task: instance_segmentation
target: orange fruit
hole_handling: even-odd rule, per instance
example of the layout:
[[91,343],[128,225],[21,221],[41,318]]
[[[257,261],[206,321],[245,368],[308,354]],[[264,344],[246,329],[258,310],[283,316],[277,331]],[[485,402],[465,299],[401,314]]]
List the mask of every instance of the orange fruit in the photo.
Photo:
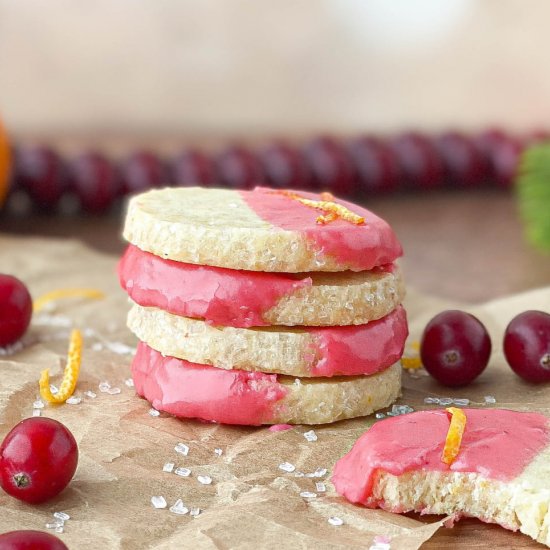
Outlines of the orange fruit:
[[0,123],[0,207],[2,206],[6,198],[10,181],[11,157],[11,150],[8,137],[1,122]]

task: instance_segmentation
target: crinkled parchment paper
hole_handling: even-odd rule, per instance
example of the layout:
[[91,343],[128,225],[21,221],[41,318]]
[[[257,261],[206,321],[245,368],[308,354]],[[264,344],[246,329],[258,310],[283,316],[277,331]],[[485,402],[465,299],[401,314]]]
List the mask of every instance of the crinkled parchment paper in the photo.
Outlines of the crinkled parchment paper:
[[[336,495],[328,479],[333,465],[374,420],[365,418],[314,428],[319,440],[310,443],[302,435],[312,427],[298,426],[289,431],[272,432],[265,428],[234,427],[149,415],[150,407],[124,382],[129,378],[130,348],[137,342],[124,326],[128,304],[115,275],[116,258],[94,253],[77,242],[0,237],[0,271],[15,274],[28,284],[34,297],[58,288],[91,287],[103,290],[107,298],[97,301],[74,298],[59,301],[51,311],[35,315],[24,349],[0,358],[0,405],[1,437],[20,420],[32,415],[33,403],[37,398],[39,372],[50,366],[53,384],[60,381],[71,325],[83,329],[85,345],[81,375],[76,393],[83,401],[77,405],[45,406],[41,414],[60,420],[75,434],[80,450],[79,468],[69,488],[53,501],[33,507],[1,494],[0,531],[19,529],[43,529],[55,511],[66,511],[71,517],[60,536],[70,548],[125,549],[228,549],[313,548],[317,549],[368,548],[376,535],[390,536],[392,550],[419,548],[441,525],[351,505]],[[550,309],[550,288],[471,308],[487,325],[493,337],[495,351],[489,368],[475,384],[457,391],[444,390],[428,377],[413,378],[405,372],[402,403],[425,409],[424,396],[465,397],[482,404],[485,395],[494,395],[499,406],[550,413],[550,386],[533,387],[522,382],[505,366],[500,347],[503,329],[514,314],[529,308]],[[417,338],[429,318],[441,309],[457,305],[421,296],[410,290],[407,302],[413,339]],[[170,506],[180,497],[187,506],[201,508],[200,516],[177,515],[166,509],[153,509],[150,498],[162,494]],[[329,473],[321,478],[297,477],[278,468],[281,462],[290,462],[303,474],[325,467]],[[166,462],[193,470],[189,478],[162,471]],[[301,498],[300,491],[316,491],[315,481],[326,481],[327,491],[312,499]],[[122,391],[111,394],[99,391],[98,386],[103,380]],[[176,443],[185,442],[190,448],[187,457],[173,451]],[[201,485],[196,478],[202,473],[213,478],[211,485]],[[335,515],[345,522],[335,527],[326,521]],[[98,394],[96,399],[83,395],[88,389]]]

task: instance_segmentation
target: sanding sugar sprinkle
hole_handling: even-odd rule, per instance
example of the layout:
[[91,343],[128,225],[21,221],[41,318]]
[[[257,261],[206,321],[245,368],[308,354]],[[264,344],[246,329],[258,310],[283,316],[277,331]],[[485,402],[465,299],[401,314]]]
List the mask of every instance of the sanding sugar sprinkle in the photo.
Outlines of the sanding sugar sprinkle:
[[69,520],[70,518],[69,514],[61,511],[59,512],[55,512],[53,513],[53,517],[64,522]]
[[111,388],[111,386],[109,382],[107,381],[103,381],[99,383],[98,387],[101,393],[107,393]]
[[81,403],[82,399],[80,396],[76,396],[72,395],[65,401],[68,404],[73,405],[77,405]]
[[339,517],[335,516],[331,516],[327,520],[329,524],[335,526],[339,526],[343,525],[344,521]]
[[490,395],[486,395],[485,397],[484,395],[484,400],[485,404],[494,404],[496,403],[496,399],[495,397]]
[[162,496],[155,496],[151,497],[151,502],[152,506],[156,509],[163,509],[167,507],[167,503],[164,497]]
[[160,416],[160,412],[154,408],[150,408],[148,412],[148,414],[152,417],[156,417]]
[[221,448],[218,448],[214,449],[214,454],[217,456],[221,456],[223,454],[223,450]]
[[317,496],[317,494],[313,492],[307,491],[303,491],[300,493],[300,497],[305,498],[316,498]]
[[284,462],[280,464],[279,464],[278,468],[283,471],[287,472],[288,473],[294,472],[295,468],[296,467],[292,464],[288,462]]
[[187,456],[189,452],[189,446],[182,442],[179,442],[174,448],[175,452],[184,456]]
[[375,418],[378,419],[383,419],[387,416],[384,413],[378,412],[375,414]]
[[168,462],[163,465],[163,472],[165,472],[172,473],[174,469],[175,465],[174,463]]
[[132,378],[129,378],[124,381],[124,382],[127,387],[133,388],[134,386],[134,382]]
[[94,399],[97,397],[97,394],[94,392],[90,390],[88,390],[84,392],[84,395],[89,398]]
[[191,474],[192,473],[190,469],[189,468],[179,467],[174,470],[174,474],[175,474],[181,477],[189,477]]
[[299,471],[295,471],[297,472],[294,472],[294,477],[300,478],[305,477],[305,476],[304,472]]
[[315,431],[313,430],[309,430],[311,431],[306,432],[303,434],[305,439],[309,442],[314,442],[318,440],[318,437]]
[[456,398],[454,399],[453,400],[453,404],[459,407],[466,406],[467,406],[470,404],[470,400],[466,398]]
[[64,521],[62,520],[55,520],[57,521],[46,523],[45,525],[46,529],[56,529],[64,526]]
[[315,482],[316,490],[318,492],[326,492],[326,486],[324,482]]
[[110,395],[117,395],[121,393],[121,389],[118,387],[111,387],[113,388],[109,388],[106,392],[107,393]]
[[35,417],[40,417],[41,415],[41,409],[33,409],[32,416]]
[[305,474],[306,477],[311,478],[322,477],[326,475],[328,470],[325,468],[318,468],[313,472]]
[[430,397],[432,396],[424,398],[424,403],[427,404],[438,404],[440,403],[440,399],[436,397]]
[[62,525],[57,527],[56,526],[55,531],[56,533],[60,534],[64,533],[64,526]]
[[41,399],[37,399],[37,400],[33,402],[33,408],[36,409],[40,409],[44,408],[45,404],[44,403]]
[[439,404],[443,406],[447,406],[452,404],[453,403],[453,399],[449,397],[444,397],[439,399]]
[[175,514],[182,515],[186,515],[189,511],[190,510],[186,507],[181,499],[178,499],[169,509],[169,511]]
[[201,513],[203,511],[199,508],[194,507],[196,508],[191,508],[189,514],[190,512],[190,516],[194,517],[198,517]]
[[59,391],[58,387],[53,384],[50,384],[50,390],[52,394],[57,394]]
[[212,479],[210,476],[206,475],[198,475],[197,477],[197,481],[202,484],[205,485],[209,485],[212,483]]

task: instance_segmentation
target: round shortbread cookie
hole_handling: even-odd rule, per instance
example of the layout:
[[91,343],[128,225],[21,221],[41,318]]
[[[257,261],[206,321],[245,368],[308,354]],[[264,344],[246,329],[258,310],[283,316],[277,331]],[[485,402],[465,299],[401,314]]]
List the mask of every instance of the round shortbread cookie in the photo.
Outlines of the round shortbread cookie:
[[400,269],[395,263],[369,271],[328,273],[290,274],[243,271],[166,260],[130,245],[119,263],[119,276],[121,284],[134,302],[146,307],[155,307],[180,316],[202,319],[216,325],[242,327],[281,325],[324,326],[364,324],[387,315],[404,299],[405,290]]
[[128,326],[139,339],[161,353],[203,365],[211,365],[223,369],[237,369],[304,377],[328,377],[338,375],[369,375],[387,368],[401,357],[408,332],[405,310],[401,306],[383,318],[364,325],[354,326],[310,328],[306,327],[295,328],[277,327],[253,328],[215,327],[202,321],[174,315],[156,308],[147,308],[134,304],[128,314]]
[[[193,187],[152,190],[134,197],[129,202],[123,237],[139,248],[165,258],[188,263],[257,271],[296,273],[315,271],[359,271],[390,263],[402,254],[402,249],[392,229],[386,222],[369,211],[356,205],[337,199],[330,203],[332,207],[346,209],[356,222],[341,218],[325,223],[318,223],[319,217],[327,214],[327,210],[321,210],[303,203],[287,194],[296,192],[301,200],[322,201],[321,195],[299,191],[294,192],[257,188],[252,191],[241,191]],[[363,217],[365,222],[358,224],[357,217]]]
[[401,366],[396,364],[380,373],[369,376],[322,379],[297,379],[279,375],[235,370],[229,371],[192,363],[163,355],[141,342],[138,347],[132,366],[132,374],[137,393],[149,401],[155,409],[181,417],[199,419],[229,424],[252,425],[287,423],[296,424],[322,424],[370,414],[376,410],[388,406],[399,397],[401,386]]

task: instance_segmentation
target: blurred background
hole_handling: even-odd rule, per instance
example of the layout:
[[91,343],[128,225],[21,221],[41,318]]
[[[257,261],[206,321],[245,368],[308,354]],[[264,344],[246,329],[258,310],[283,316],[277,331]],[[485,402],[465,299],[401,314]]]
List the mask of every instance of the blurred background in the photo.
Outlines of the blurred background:
[[202,184],[247,188],[259,183],[280,187],[327,189],[365,204],[392,222],[405,246],[408,280],[419,289],[474,302],[550,282],[550,260],[525,243],[514,190],[520,156],[525,147],[548,138],[550,127],[550,73],[546,65],[550,3],[544,0],[254,0],[0,0],[0,114],[13,150],[11,188],[0,221],[0,230],[11,234],[73,236],[107,252],[118,253],[124,246],[118,237],[125,197],[153,186]]

